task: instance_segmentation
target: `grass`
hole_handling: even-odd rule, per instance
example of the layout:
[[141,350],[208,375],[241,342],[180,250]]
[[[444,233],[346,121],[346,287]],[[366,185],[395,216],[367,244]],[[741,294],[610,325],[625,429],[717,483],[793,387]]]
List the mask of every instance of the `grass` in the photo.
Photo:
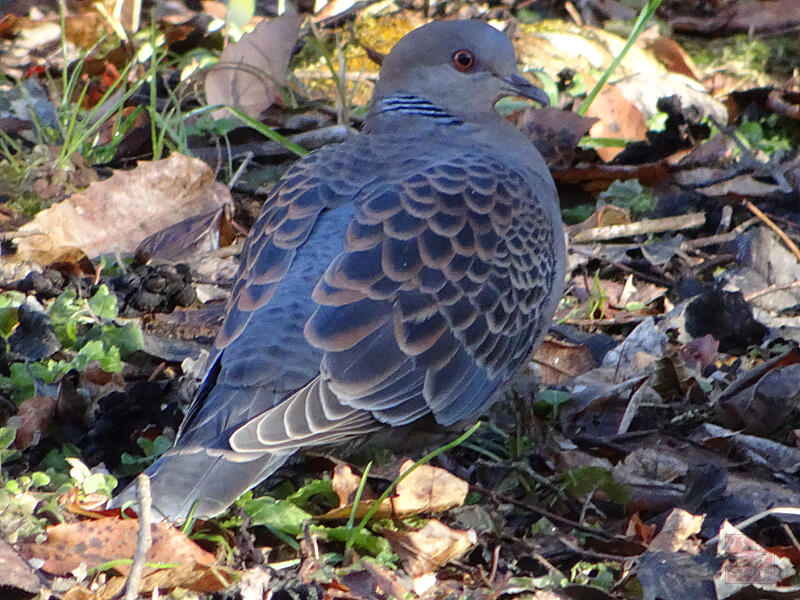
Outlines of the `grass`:
[[597,83],[587,95],[585,100],[581,104],[577,112],[581,115],[585,115],[598,94],[633,46],[638,38],[646,28],[648,22],[655,12],[663,0],[648,0],[640,12],[624,47],[608,67],[603,73]]

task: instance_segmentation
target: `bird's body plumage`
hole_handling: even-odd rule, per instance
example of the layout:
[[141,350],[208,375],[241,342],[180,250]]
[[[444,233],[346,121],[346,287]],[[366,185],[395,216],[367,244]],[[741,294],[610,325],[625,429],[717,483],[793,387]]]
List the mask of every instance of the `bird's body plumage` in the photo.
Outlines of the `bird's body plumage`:
[[181,518],[197,500],[197,516],[217,515],[239,495],[269,475],[300,447],[335,444],[385,427],[404,425],[428,414],[443,426],[474,418],[492,402],[546,332],[564,281],[564,246],[554,185],[540,157],[527,140],[504,119],[462,114],[406,86],[381,92],[380,85],[364,133],[342,144],[323,148],[298,161],[274,187],[247,243],[225,319],[209,359],[208,373],[184,422],[176,445],[148,470],[152,480],[154,507],[166,517]]

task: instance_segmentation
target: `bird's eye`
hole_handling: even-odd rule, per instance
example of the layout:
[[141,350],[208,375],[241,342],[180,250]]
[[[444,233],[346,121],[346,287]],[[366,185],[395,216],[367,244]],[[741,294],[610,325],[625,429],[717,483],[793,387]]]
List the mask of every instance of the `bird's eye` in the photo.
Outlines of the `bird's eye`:
[[474,67],[475,63],[474,55],[468,50],[463,49],[455,52],[452,58],[454,67],[461,72],[468,72]]

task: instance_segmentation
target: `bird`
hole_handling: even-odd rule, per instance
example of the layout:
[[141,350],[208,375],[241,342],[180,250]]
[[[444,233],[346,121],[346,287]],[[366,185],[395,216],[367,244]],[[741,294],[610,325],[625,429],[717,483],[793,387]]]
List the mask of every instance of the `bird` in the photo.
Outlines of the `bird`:
[[[493,107],[500,98],[518,95],[546,105],[549,97],[519,73],[512,43],[504,33],[478,20],[433,21],[404,35],[384,58],[362,131],[342,143],[326,146],[299,159],[273,187],[246,241],[226,313],[207,362],[207,370],[171,448],[145,471],[150,477],[153,508],[161,517],[179,521],[189,514],[206,519],[224,512],[236,498],[274,473],[293,454],[305,448],[334,446],[431,417],[440,428],[452,428],[475,421],[498,397],[546,334],[563,290],[566,251],[556,189],[547,166],[531,142]],[[111,501],[118,507],[135,495],[130,486]]]

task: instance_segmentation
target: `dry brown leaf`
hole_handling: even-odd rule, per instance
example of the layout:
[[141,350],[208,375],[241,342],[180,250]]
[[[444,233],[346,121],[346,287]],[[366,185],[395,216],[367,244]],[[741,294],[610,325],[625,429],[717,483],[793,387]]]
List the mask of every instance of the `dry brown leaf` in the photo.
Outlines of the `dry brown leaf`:
[[[180,565],[174,568],[162,569],[144,577],[139,585],[139,592],[150,594],[157,588],[161,592],[167,592],[176,588],[180,588],[200,593],[211,593],[221,591],[239,578],[241,573],[232,569],[213,565],[209,566],[193,564],[191,565]],[[63,600],[115,600],[124,589],[127,578],[122,576],[113,578],[93,592],[89,592],[86,588],[79,585],[69,589]]]
[[213,172],[206,163],[174,152],[169,158],[158,161],[142,162],[131,171],[117,171],[108,179],[94,183],[84,191],[37,214],[34,220],[20,228],[16,240],[19,259],[29,259],[43,253],[52,256],[55,248],[80,247],[89,257],[115,251],[132,252],[145,237],[194,215],[211,212],[230,202],[230,194],[224,185],[215,183]]
[[545,340],[532,359],[541,366],[541,376],[542,384],[546,386],[555,385],[571,377],[580,375],[598,366],[591,353],[586,346],[558,340]]
[[206,214],[194,215],[159,231],[143,240],[136,249],[135,254],[140,263],[152,259],[170,262],[188,262],[206,256],[212,251],[231,244],[236,237],[230,222],[231,205],[225,205]]
[[423,528],[416,531],[406,532],[396,532],[386,531],[382,534],[387,538],[395,552],[399,555],[404,565],[404,570],[413,577],[419,577],[436,571],[440,567],[462,555],[477,542],[477,536],[473,530],[459,530],[451,529],[436,519],[431,519]]
[[647,525],[642,522],[638,512],[637,511],[629,520],[626,532],[626,537],[632,538],[645,544],[651,543],[656,531],[656,525]]
[[57,403],[57,399],[49,396],[34,396],[24,401],[19,408],[17,415],[8,418],[8,425],[17,429],[14,447],[20,450],[24,450],[29,447],[38,444],[49,428],[55,415]]
[[679,73],[698,81],[699,79],[697,68],[691,58],[676,41],[670,38],[662,36],[657,36],[646,42],[646,48],[651,51],[658,60],[672,72]]
[[[462,505],[468,492],[469,486],[467,482],[443,469],[427,465],[421,465],[398,484],[395,497],[391,498],[395,514],[402,516],[412,515],[424,512],[440,512]],[[400,467],[400,474],[413,466],[414,461],[408,460]]]
[[587,135],[592,126],[597,122],[597,118],[586,117],[554,107],[545,107],[540,109],[527,108],[520,113],[516,119],[516,124],[531,140],[537,148],[549,166],[568,167],[573,161],[580,140]]
[[41,583],[35,572],[20,557],[11,545],[0,537],[0,589],[10,590],[11,589],[22,590],[30,594],[34,594],[38,592],[41,587]]
[[[384,501],[375,514],[376,518],[393,516],[404,517],[422,513],[440,512],[462,505],[468,491],[468,483],[440,468],[427,465],[421,465],[398,484],[393,497]],[[352,504],[348,503],[317,517],[322,520],[332,520],[348,518],[353,510]],[[356,518],[362,518],[374,504],[374,500],[362,498],[355,510]],[[341,498],[346,494],[349,498],[361,481],[359,477],[354,478],[343,485]],[[412,466],[415,462],[407,459],[400,468],[398,475]]]
[[[725,561],[719,573],[715,574],[714,581],[718,599],[724,599],[730,597],[743,588],[755,585],[762,589],[775,585],[796,573],[790,560],[772,553],[725,520],[720,528],[717,555],[725,557]],[[792,591],[796,592],[796,586]]]
[[[337,464],[334,470],[332,481],[332,486],[339,499],[339,508],[351,505],[354,500],[362,478],[354,473],[348,465],[342,464]],[[374,494],[368,485],[365,486],[360,499],[366,500],[374,498]]]
[[[23,545],[21,552],[27,560],[37,558],[44,561],[42,570],[52,575],[65,576],[82,563],[91,568],[112,560],[132,559],[135,551],[139,521],[135,519],[102,518],[97,520],[61,524],[47,528],[48,540],[42,544],[30,543]],[[151,527],[153,542],[147,557],[147,562],[177,564],[189,567],[195,564],[210,566],[216,561],[213,555],[203,550],[177,529],[165,523],[153,523]],[[130,569],[130,563],[114,566],[119,573],[126,574]]]
[[702,515],[693,515],[682,509],[675,508],[667,518],[662,529],[655,537],[648,548],[647,552],[676,552],[681,549],[690,537],[700,532],[704,518]]
[[[230,45],[223,51],[218,65],[209,70],[205,79],[205,94],[208,105],[224,104],[238,107],[253,118],[258,118],[262,112],[278,99],[280,87],[285,84],[289,62],[303,19],[300,15],[285,14],[270,20],[261,22],[253,31],[242,36],[238,42]],[[229,111],[222,109],[214,112],[215,119],[229,116]]]
[[[586,113],[586,117],[593,117],[601,119],[591,127],[590,132],[591,137],[608,138],[619,138],[630,141],[645,141],[647,129],[644,117],[639,109],[624,97],[621,92],[612,85],[606,85],[597,96]],[[595,149],[604,162],[610,161],[624,149],[621,147],[603,147]]]

